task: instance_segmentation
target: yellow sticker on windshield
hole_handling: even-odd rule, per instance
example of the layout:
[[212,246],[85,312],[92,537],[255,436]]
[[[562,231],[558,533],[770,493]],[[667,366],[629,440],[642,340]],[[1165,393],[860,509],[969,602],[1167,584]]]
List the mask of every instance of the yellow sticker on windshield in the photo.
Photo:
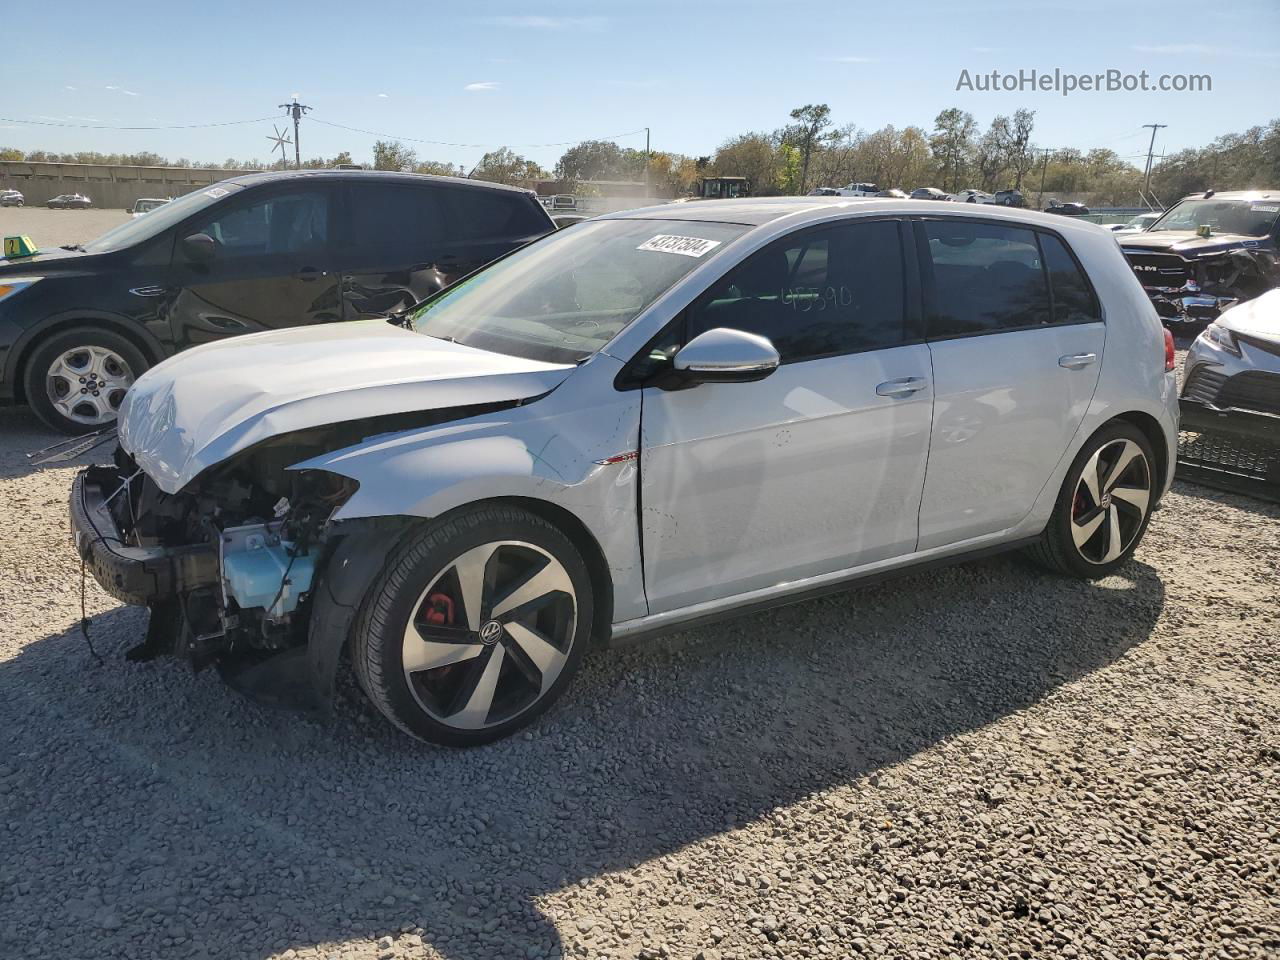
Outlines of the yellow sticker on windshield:
[[656,235],[638,246],[637,250],[669,253],[698,258],[720,245],[721,241],[678,235]]

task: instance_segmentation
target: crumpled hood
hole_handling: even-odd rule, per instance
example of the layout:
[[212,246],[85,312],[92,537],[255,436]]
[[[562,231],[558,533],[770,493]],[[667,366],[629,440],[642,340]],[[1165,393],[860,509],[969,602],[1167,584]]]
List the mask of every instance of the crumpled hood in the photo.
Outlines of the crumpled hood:
[[121,445],[165,493],[176,493],[203,470],[265,439],[311,427],[377,416],[524,399],[544,394],[562,382],[575,367],[526,360],[439,340],[377,320],[297,328],[232,338],[185,351],[149,370],[130,389],[121,405],[118,423]]
[[1194,233],[1182,231],[1163,231],[1153,232],[1143,231],[1138,233],[1122,234],[1120,242],[1124,248],[1145,251],[1174,253],[1188,258],[1192,258],[1244,247],[1256,247],[1267,239],[1233,234],[1213,234],[1207,238],[1200,237]]
[[1269,340],[1280,343],[1280,287],[1232,307],[1221,314],[1215,323],[1234,332]]

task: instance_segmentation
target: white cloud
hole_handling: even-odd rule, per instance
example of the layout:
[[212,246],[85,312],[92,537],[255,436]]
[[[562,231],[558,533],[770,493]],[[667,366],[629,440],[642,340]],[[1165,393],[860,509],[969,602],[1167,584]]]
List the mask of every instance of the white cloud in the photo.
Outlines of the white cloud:
[[120,89],[118,86],[112,85],[107,85],[104,89],[111,91],[116,91]]
[[376,94],[378,98],[381,98],[386,99],[389,95],[384,92]]
[[106,85],[105,89],[109,91],[118,92],[128,96],[135,97],[140,94],[117,85]]
[[465,85],[463,89],[467,92],[481,92],[494,91],[500,88],[500,83],[495,81],[487,81],[483,82],[475,82]]
[[140,95],[133,91],[125,89],[120,89],[122,93],[128,96],[135,97]]
[[607,22],[607,18],[598,16],[578,17],[568,17],[537,15],[515,15],[513,16],[498,16],[485,18],[484,22],[499,26],[546,30],[573,30],[596,31],[603,29]]
[[65,89],[69,91],[76,91],[77,87],[70,85],[65,85]]
[[839,56],[837,57],[825,57],[824,60],[828,62],[856,64],[866,64],[879,62],[878,59],[864,56]]

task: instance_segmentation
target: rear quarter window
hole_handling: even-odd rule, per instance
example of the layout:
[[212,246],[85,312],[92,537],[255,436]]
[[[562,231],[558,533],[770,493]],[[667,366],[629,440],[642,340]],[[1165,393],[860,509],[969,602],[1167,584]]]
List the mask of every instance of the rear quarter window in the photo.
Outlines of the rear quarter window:
[[546,215],[533,199],[522,194],[495,191],[455,189],[444,191],[445,201],[450,210],[456,233],[461,240],[481,240],[538,236],[550,232],[553,228]]
[[1084,323],[1102,320],[1100,305],[1090,284],[1082,269],[1060,239],[1052,234],[1040,233],[1040,241],[1046,267],[1049,275],[1053,301],[1054,323]]

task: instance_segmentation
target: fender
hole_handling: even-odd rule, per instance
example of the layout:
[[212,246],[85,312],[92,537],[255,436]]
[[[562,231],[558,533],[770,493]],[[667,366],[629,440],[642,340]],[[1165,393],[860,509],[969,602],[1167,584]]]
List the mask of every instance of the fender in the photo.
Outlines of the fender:
[[579,368],[558,390],[530,404],[461,421],[386,435],[295,464],[291,470],[318,469],[355,479],[358,491],[333,515],[336,522],[383,517],[433,518],[458,507],[492,499],[518,498],[549,503],[574,515],[599,546],[613,584],[615,616],[626,619],[648,612],[643,589],[637,507],[639,475],[633,454],[639,447],[640,391],[615,391],[611,383],[621,364],[600,356]]

